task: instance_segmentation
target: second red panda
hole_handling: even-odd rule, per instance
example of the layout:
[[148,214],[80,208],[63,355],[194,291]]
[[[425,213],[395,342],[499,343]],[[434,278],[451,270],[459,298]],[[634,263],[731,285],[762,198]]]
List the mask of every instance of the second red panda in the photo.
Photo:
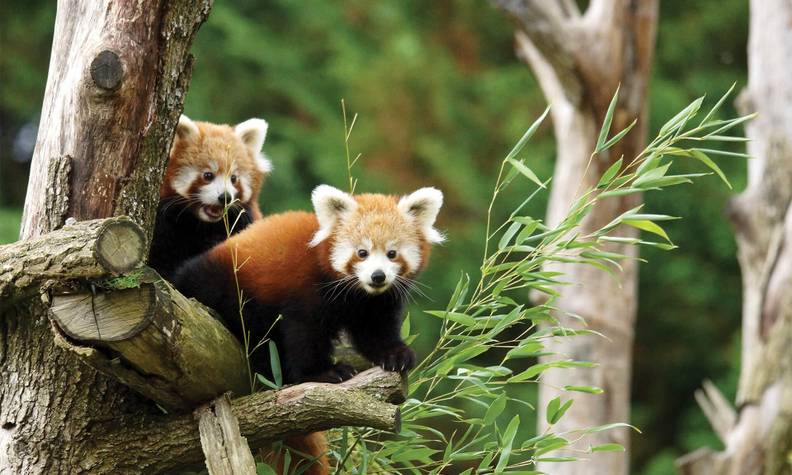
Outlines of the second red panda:
[[[273,168],[261,152],[268,126],[263,119],[250,119],[233,127],[192,120],[182,114],[178,123],[165,174],[160,191],[160,197],[148,264],[169,281],[179,265],[226,239],[229,231],[235,233],[247,227],[252,221],[261,217],[258,205],[258,197],[265,175]],[[223,221],[225,211],[228,223]]]

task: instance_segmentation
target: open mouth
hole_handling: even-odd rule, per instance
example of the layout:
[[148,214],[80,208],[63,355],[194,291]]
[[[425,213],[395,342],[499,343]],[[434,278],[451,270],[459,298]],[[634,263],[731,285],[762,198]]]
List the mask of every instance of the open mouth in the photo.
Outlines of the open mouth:
[[222,217],[223,211],[223,207],[215,205],[204,205],[200,208],[206,216],[212,221],[217,221]]

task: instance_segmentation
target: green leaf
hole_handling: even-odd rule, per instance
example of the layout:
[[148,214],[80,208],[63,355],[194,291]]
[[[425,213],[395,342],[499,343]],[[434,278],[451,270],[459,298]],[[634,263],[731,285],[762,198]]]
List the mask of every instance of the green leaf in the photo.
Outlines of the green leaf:
[[402,323],[400,334],[403,340],[410,336],[410,313],[408,312]]
[[546,186],[528,166],[521,162],[510,158],[506,159],[513,167],[540,187],[542,188],[546,188]]
[[538,342],[534,342],[523,340],[518,346],[510,350],[509,351],[506,356],[506,359],[516,359],[536,356],[536,353],[543,349],[543,345]]
[[721,179],[731,190],[732,186],[723,172],[705,153],[698,149],[692,149],[691,152],[692,156],[703,163],[717,174]]
[[602,444],[594,446],[590,446],[589,451],[593,453],[594,452],[624,452],[625,448],[621,445],[617,443],[605,443],[607,444]]
[[274,383],[270,381],[262,375],[256,372],[256,376],[259,381],[266,386],[270,388],[275,390],[280,389],[280,386],[279,386]]
[[512,159],[518,155],[541,124],[549,113],[550,108],[548,106],[540,117],[534,121],[534,122],[527,130],[506,157],[506,161]]
[[736,81],[721,97],[705,116],[700,123],[699,126],[701,126],[709,121],[709,120],[722,105],[725,101],[731,94],[736,86]]
[[664,125],[661,128],[658,135],[661,136],[665,135],[672,130],[682,126],[686,123],[688,119],[697,113],[703,101],[704,97],[702,96],[695,100],[684,109],[678,113]]
[[256,474],[259,475],[276,475],[276,474],[275,470],[268,465],[264,463],[257,463],[256,466]]
[[670,242],[672,242],[664,230],[660,226],[653,222],[648,220],[644,220],[624,219],[622,223],[660,236]]
[[517,222],[513,222],[509,227],[503,235],[498,244],[498,249],[501,250],[506,247],[514,236],[520,229],[523,225]]
[[487,410],[483,420],[483,425],[487,426],[492,424],[503,411],[505,409],[507,401],[506,393],[504,392],[499,395],[492,403]]
[[580,430],[578,431],[586,434],[597,433],[610,430],[616,428],[630,428],[634,430],[639,433],[642,432],[636,427],[626,423],[609,423],[611,424],[600,425]]
[[505,431],[501,442],[502,450],[495,469],[495,473],[502,472],[507,465],[510,457],[513,442],[520,424],[520,419],[519,415],[515,415],[511,420],[507,427],[506,431]]
[[555,410],[554,414],[548,414],[548,423],[552,425],[557,423],[563,416],[571,406],[573,403],[573,399],[568,399],[565,403]]
[[476,325],[476,320],[472,317],[463,313],[456,312],[436,311],[425,311],[427,314],[438,317],[442,319],[447,319],[461,324],[467,326],[472,326]]
[[603,187],[610,183],[613,179],[618,173],[621,169],[623,158],[620,158],[610,166],[603,174],[599,181],[597,185],[598,188]]
[[588,386],[572,386],[568,385],[563,388],[566,391],[578,392],[582,392],[592,394],[600,394],[604,392],[604,390],[600,388],[596,387]]
[[618,86],[610,102],[596,143],[595,152],[598,153],[602,151],[606,142],[608,134],[610,130],[614,113],[618,98],[620,86]]
[[613,145],[623,138],[637,123],[637,119],[636,119],[624,129],[618,133],[604,144],[601,151],[607,150]]
[[546,419],[549,424],[554,424],[551,421],[555,413],[559,410],[561,402],[560,401],[560,397],[556,397],[551,400],[548,404],[546,410]]
[[269,343],[269,347],[270,363],[274,382],[277,387],[281,387],[283,383],[282,377],[281,366],[277,347],[274,341],[270,339]]

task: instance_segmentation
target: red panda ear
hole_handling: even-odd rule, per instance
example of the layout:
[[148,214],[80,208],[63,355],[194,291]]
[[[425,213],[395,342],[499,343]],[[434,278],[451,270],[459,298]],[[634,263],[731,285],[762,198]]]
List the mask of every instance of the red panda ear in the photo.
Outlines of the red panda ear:
[[235,133],[243,143],[247,147],[252,151],[256,160],[256,165],[260,172],[267,173],[272,170],[271,162],[265,158],[261,152],[266,136],[268,129],[268,124],[264,119],[253,118],[239,124],[235,128]]
[[176,133],[175,138],[179,140],[189,140],[196,137],[200,134],[199,130],[196,124],[190,118],[185,115],[181,115],[179,119],[178,123],[176,127]]
[[445,237],[437,230],[433,227],[443,202],[443,195],[441,191],[435,188],[427,187],[418,190],[409,195],[402,197],[398,204],[398,209],[404,214],[415,221],[420,228],[429,242],[434,243],[439,243],[444,241]]
[[313,190],[312,195],[312,201],[319,225],[319,229],[309,244],[309,246],[314,247],[331,235],[338,221],[352,213],[357,207],[357,203],[352,196],[338,189],[328,185],[320,185]]

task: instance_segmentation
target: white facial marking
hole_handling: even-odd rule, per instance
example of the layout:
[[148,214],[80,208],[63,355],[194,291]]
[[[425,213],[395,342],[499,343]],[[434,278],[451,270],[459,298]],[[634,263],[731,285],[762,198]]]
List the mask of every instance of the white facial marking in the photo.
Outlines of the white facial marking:
[[171,181],[171,187],[180,195],[188,198],[189,191],[192,185],[201,173],[199,170],[193,167],[186,166],[179,169],[173,177]]
[[408,273],[413,272],[420,267],[422,260],[421,252],[419,247],[416,245],[409,244],[411,245],[406,245],[397,250],[406,263],[406,268],[403,272]]
[[338,272],[343,274],[347,273],[346,265],[351,260],[357,251],[357,247],[352,245],[349,241],[337,241],[333,247],[331,252],[330,259],[332,268]]
[[240,196],[240,200],[245,204],[251,197],[252,189],[249,176],[246,173],[238,175],[238,181],[241,187],[242,191]]
[[[354,272],[359,281],[362,288],[367,292],[371,294],[377,294],[382,293],[390,288],[400,271],[400,265],[396,262],[390,260],[387,256],[385,250],[372,250],[367,257],[354,265]],[[385,277],[383,282],[375,282],[372,276],[378,271],[384,273]]]

